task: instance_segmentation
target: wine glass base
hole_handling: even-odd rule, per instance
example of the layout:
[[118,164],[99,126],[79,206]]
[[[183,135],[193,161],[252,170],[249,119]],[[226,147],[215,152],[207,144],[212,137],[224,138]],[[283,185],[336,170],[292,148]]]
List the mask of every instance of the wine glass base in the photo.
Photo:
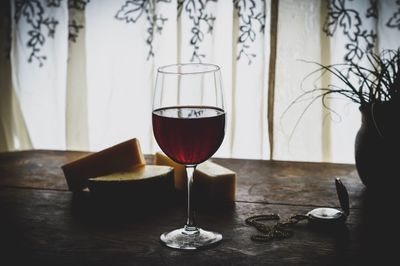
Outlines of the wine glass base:
[[176,249],[187,250],[193,250],[202,249],[218,244],[222,239],[222,235],[219,233],[208,231],[198,228],[193,231],[189,231],[184,228],[180,228],[172,231],[164,233],[160,236],[160,240],[168,247]]

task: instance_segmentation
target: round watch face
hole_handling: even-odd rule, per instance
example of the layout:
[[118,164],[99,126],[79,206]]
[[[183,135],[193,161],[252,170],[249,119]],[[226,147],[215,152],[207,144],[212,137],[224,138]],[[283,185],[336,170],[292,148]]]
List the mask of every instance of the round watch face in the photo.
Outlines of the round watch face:
[[307,216],[311,219],[313,219],[321,221],[330,221],[342,219],[344,215],[342,211],[332,208],[316,208],[307,213]]

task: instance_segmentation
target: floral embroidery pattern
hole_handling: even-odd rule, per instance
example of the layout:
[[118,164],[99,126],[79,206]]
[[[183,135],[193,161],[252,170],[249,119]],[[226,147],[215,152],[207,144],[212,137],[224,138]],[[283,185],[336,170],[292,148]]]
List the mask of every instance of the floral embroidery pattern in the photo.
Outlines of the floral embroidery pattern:
[[377,5],[377,0],[370,0],[370,6],[367,10],[366,15],[367,18],[372,17],[376,19],[378,18],[378,14],[377,10],[378,12]]
[[213,29],[214,25],[215,17],[207,8],[211,2],[217,3],[217,0],[189,0],[185,1],[179,1],[181,2],[178,6],[178,16],[182,16],[182,10],[184,10],[193,24],[191,30],[192,36],[190,40],[190,44],[193,48],[192,56],[190,62],[199,62],[200,64],[202,58],[205,58],[205,54],[200,52],[200,43],[204,40],[205,34],[203,27],[206,27],[206,34],[212,34]]
[[[374,30],[363,29],[362,21],[359,12],[353,9],[347,8],[345,0],[333,0],[329,2],[328,11],[328,15],[323,30],[328,36],[333,36],[338,27],[342,29],[343,33],[347,38],[348,42],[345,46],[347,52],[345,56],[346,61],[356,62],[362,58],[365,52],[372,51],[375,46],[377,35]],[[366,16],[371,18],[376,12],[370,10],[374,10],[374,5],[371,5]]]
[[72,20],[70,24],[68,26],[68,40],[73,42],[77,42],[76,41],[79,35],[79,31],[84,28],[84,26],[80,24],[77,23],[76,20]]
[[[161,14],[156,14],[155,5],[155,0],[128,0],[118,11],[115,17],[118,20],[124,21],[127,23],[136,23],[142,16],[145,16],[148,23],[146,43],[149,47],[148,55],[147,56],[147,60],[154,56],[154,51],[153,44],[154,36],[155,32],[161,34],[165,23],[168,19]],[[172,0],[157,0],[157,3],[163,2],[166,3],[170,3]]]
[[62,0],[47,0],[47,7],[60,7]]
[[[186,14],[192,23],[190,30],[191,36],[189,44],[192,48],[191,62],[201,62],[206,56],[201,50],[201,44],[205,39],[207,34],[212,34],[216,18],[212,11],[213,9],[213,4],[217,3],[217,0],[177,0],[177,13],[179,18]],[[155,5],[160,2],[171,3],[171,0],[127,0],[114,17],[117,19],[129,23],[135,23],[144,15],[148,23],[147,33],[148,35],[146,42],[149,47],[147,59],[154,57],[154,49],[152,43],[154,39],[154,33],[162,34],[163,26],[169,20],[161,14],[156,14],[155,9]],[[256,32],[253,27],[255,23],[260,25],[260,33],[264,33],[265,23],[265,10],[255,13],[256,5],[255,0],[233,0],[234,7],[240,20],[240,33],[237,42],[239,46],[237,60],[239,60],[244,57],[248,59],[249,65],[252,58],[257,56],[249,51],[251,43],[255,41],[256,37]]]
[[398,9],[390,18],[386,24],[386,26],[390,27],[391,28],[398,28],[396,29],[400,30],[400,0],[397,0],[396,3],[398,5]]
[[[360,12],[347,7],[345,4],[353,0],[330,0],[328,7],[328,14],[323,30],[328,36],[333,36],[338,29],[342,29],[343,34],[347,37],[347,42],[345,45],[347,52],[344,58],[345,61],[355,63],[362,59],[365,53],[373,52],[377,38],[377,33],[372,29],[365,29],[362,22],[366,19],[378,19],[378,15],[377,0],[370,0],[370,5],[365,14],[364,18]],[[387,27],[400,29],[400,0],[397,0],[398,9],[390,18],[386,24]]]
[[[364,54],[374,49],[378,34],[372,29],[367,29],[363,24],[364,19],[378,19],[377,0],[371,0],[365,14],[346,5],[353,0],[330,0],[328,6],[328,15],[323,30],[328,36],[333,36],[337,31],[341,31],[346,36],[347,40],[345,47],[347,51],[344,58],[347,61],[355,62],[363,58]],[[30,26],[26,33],[28,38],[27,45],[29,52],[28,62],[37,62],[42,67],[47,57],[43,54],[42,49],[48,39],[54,37],[59,20],[46,14],[45,8],[59,8],[63,0],[14,0],[15,8],[14,19],[16,24],[22,20]],[[255,52],[251,52],[251,44],[255,42],[258,33],[264,34],[266,14],[264,8],[258,9],[259,5],[264,4],[264,0],[232,0],[236,16],[239,18],[239,34],[237,39],[238,49],[236,60],[246,59],[249,65],[256,56]],[[178,18],[186,14],[192,23],[190,30],[191,36],[188,44],[193,48],[191,58],[191,62],[200,62],[207,56],[201,50],[201,45],[208,34],[212,34],[216,18],[212,11],[213,5],[219,0],[176,0]],[[149,48],[147,59],[153,57],[155,53],[153,43],[156,34],[162,34],[165,23],[170,19],[160,13],[161,8],[155,6],[159,4],[171,4],[172,0],[126,0],[115,15],[116,19],[130,23],[135,23],[143,17],[148,22],[146,43]],[[85,27],[73,18],[68,25],[69,33],[68,39],[72,42],[76,42],[80,31]],[[386,22],[386,27],[400,30],[400,0],[396,0],[398,8]],[[68,0],[68,9],[73,10],[84,11],[90,0]]]
[[[30,64],[34,60],[38,62],[40,67],[42,67],[44,62],[47,58],[42,52],[41,50],[47,40],[46,37],[54,38],[55,31],[59,21],[52,17],[46,17],[43,6],[39,0],[15,0],[15,12],[14,17],[16,25],[23,18],[30,27],[27,33],[29,37],[27,44],[27,46],[30,50],[28,61]],[[55,1],[48,1],[48,4],[53,5]],[[47,36],[43,33],[43,29],[47,30]],[[57,3],[59,4],[59,0]]]
[[249,66],[253,60],[251,59],[256,57],[256,54],[249,52],[250,44],[255,41],[257,35],[254,29],[254,23],[259,23],[259,32],[264,34],[265,26],[265,9],[263,8],[259,13],[255,14],[256,3],[252,0],[234,0],[234,8],[236,9],[236,13],[240,20],[239,31],[239,36],[237,40],[238,45],[238,49],[237,60],[239,60],[244,56],[247,58]]
[[[78,22],[74,19],[72,19],[69,24],[68,27],[68,40],[75,43],[79,35],[79,31],[84,28],[84,24],[78,24]],[[89,0],[69,0],[68,2],[68,6],[69,10],[75,10],[81,12],[85,11],[86,5],[91,1]]]
[[68,8],[70,9],[74,9],[84,11],[86,7],[86,5],[91,1],[89,0],[69,0],[68,3]]

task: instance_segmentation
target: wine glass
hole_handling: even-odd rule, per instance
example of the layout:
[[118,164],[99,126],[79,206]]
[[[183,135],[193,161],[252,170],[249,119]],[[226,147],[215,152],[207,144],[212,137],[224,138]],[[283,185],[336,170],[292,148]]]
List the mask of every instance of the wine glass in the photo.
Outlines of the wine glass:
[[210,158],[219,148],[224,138],[225,130],[225,114],[223,100],[223,93],[220,69],[217,65],[196,63],[190,64],[179,64],[163,66],[158,69],[154,97],[152,117],[153,131],[156,141],[164,153],[174,161],[185,166],[187,174],[187,216],[186,223],[183,228],[164,233],[160,237],[161,241],[167,246],[172,248],[190,250],[203,248],[217,243],[222,240],[222,234],[202,229],[196,226],[192,204],[192,198],[193,174],[196,166]]

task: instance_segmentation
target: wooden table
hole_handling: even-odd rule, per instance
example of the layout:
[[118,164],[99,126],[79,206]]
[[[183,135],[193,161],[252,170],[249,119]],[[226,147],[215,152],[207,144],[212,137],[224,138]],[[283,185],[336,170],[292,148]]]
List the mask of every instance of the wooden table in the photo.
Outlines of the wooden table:
[[[198,224],[205,228],[221,232],[224,238],[222,243],[210,249],[192,252],[174,250],[164,247],[159,241],[159,234],[184,224],[185,215],[184,204],[173,205],[145,214],[135,214],[133,209],[129,218],[116,216],[106,213],[102,216],[93,215],[85,206],[85,201],[68,191],[60,166],[87,154],[83,152],[34,150],[18,152],[0,153],[0,265],[228,265],[376,265],[396,255],[398,240],[395,235],[399,231],[395,228],[399,222],[393,216],[398,209],[391,199],[380,200],[364,188],[353,165],[229,159],[214,159],[214,161],[237,172],[238,177],[237,200],[234,207],[220,210],[204,209],[196,212]],[[256,233],[255,229],[246,225],[244,219],[252,215],[278,212],[284,219],[293,214],[304,214],[315,207],[326,206],[339,208],[333,177],[340,177],[349,191],[351,211],[345,226],[341,230],[317,229],[303,222],[295,226],[293,238],[263,243],[257,243],[250,240],[250,236]],[[146,160],[151,161],[151,156],[147,156]],[[390,240],[394,240],[396,244],[390,244]]]

